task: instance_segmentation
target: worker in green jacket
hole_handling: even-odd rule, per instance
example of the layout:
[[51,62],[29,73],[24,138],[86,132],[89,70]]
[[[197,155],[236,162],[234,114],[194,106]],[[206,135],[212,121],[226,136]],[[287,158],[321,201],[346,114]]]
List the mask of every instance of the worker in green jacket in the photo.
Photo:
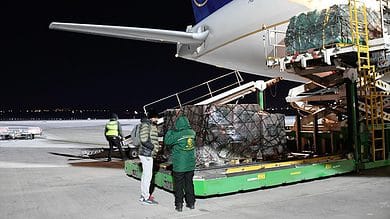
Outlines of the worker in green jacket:
[[113,113],[111,116],[110,120],[106,123],[105,130],[105,135],[106,139],[109,143],[110,148],[108,154],[108,160],[106,161],[110,162],[111,160],[111,154],[114,146],[118,148],[121,156],[122,160],[124,160],[123,151],[122,152],[121,142],[123,138],[122,129],[120,123],[119,123],[117,114]]
[[189,209],[194,209],[195,199],[194,191],[193,180],[195,165],[195,139],[196,133],[191,127],[188,120],[186,116],[179,116],[176,121],[174,130],[169,130],[166,134],[164,138],[164,144],[168,147],[172,148],[172,154],[173,174],[175,190],[175,209],[180,212],[182,211],[183,203],[183,197],[185,197],[186,205]]

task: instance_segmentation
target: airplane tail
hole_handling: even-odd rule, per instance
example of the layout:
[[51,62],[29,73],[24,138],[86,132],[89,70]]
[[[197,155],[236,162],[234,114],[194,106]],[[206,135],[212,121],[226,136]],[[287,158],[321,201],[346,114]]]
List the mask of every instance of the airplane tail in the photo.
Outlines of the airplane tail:
[[195,18],[196,22],[197,23],[204,19],[225,5],[232,1],[233,0],[191,0]]

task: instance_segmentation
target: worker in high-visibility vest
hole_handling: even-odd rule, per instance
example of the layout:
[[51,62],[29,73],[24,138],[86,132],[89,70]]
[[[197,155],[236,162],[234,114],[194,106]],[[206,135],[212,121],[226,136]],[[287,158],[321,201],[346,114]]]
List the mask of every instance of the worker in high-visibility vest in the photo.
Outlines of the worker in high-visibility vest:
[[122,160],[124,160],[123,151],[122,152],[121,142],[123,138],[121,126],[118,120],[118,118],[117,114],[113,113],[110,119],[107,123],[105,127],[105,136],[107,140],[109,143],[110,148],[108,154],[108,162],[111,161],[111,157],[112,151],[114,146],[118,148],[121,156]]

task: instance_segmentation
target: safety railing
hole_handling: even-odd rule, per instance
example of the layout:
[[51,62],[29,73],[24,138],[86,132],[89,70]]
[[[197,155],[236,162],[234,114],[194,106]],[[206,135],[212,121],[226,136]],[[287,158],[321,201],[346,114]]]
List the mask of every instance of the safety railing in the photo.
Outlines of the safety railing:
[[[186,105],[190,104],[194,104],[208,98],[212,97],[217,94],[221,93],[236,86],[240,86],[243,81],[244,81],[239,71],[234,71],[229,73],[228,73],[197,85],[179,92],[175,93],[152,102],[144,105],[143,109],[145,114],[147,114],[147,109],[159,104],[164,109],[170,109],[181,108]],[[195,94],[198,96],[190,99],[183,98],[187,95],[191,96]],[[163,103],[165,100],[166,104]]]

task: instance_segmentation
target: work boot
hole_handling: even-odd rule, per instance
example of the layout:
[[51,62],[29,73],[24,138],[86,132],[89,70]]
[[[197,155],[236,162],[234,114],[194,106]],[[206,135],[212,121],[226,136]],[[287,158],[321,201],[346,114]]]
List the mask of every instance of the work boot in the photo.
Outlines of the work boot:
[[177,205],[175,208],[176,211],[181,212],[182,212],[182,210],[183,206],[181,205]]
[[192,210],[196,208],[195,207],[194,204],[186,204],[186,207]]

